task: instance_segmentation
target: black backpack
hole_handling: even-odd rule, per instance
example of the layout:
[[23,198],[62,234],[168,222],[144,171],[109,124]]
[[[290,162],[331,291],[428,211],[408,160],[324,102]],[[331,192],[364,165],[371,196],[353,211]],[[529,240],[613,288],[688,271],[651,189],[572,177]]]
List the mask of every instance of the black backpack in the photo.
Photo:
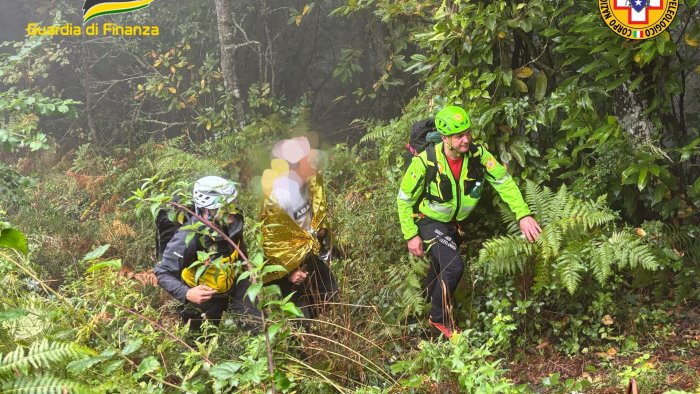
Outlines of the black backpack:
[[407,151],[403,154],[404,162],[403,169],[406,170],[410,164],[413,157],[418,155],[425,150],[429,146],[433,146],[441,141],[439,134],[436,129],[433,117],[416,122],[412,125],[408,143],[406,145]]
[[[160,209],[157,214],[155,219],[156,229],[156,251],[157,261],[161,260],[167,245],[181,227],[190,220],[191,216],[187,211],[179,212],[175,212],[174,220],[169,219],[174,211],[167,209]],[[242,240],[242,235],[244,219],[242,214],[238,213],[236,216],[238,220],[235,221],[235,225],[226,227],[228,237],[235,241],[240,237]],[[204,237],[204,246],[207,250],[211,245],[211,237]],[[186,207],[194,212],[195,208],[192,204]],[[180,202],[179,197],[174,197],[173,202]],[[227,248],[232,249],[227,243],[223,243]],[[217,242],[221,241],[221,237],[214,240]],[[184,213],[184,217],[179,217],[177,216]],[[234,251],[230,250],[227,254],[230,254]],[[245,253],[245,246],[242,247]],[[182,220],[181,224],[178,219]]]
[[[407,151],[403,154],[404,162],[403,167],[404,171],[408,168],[413,157],[418,155],[429,147],[433,146],[441,141],[440,136],[435,126],[434,117],[415,122],[412,126],[408,142],[406,146]],[[428,166],[425,162],[426,166],[426,185],[434,180],[437,172],[437,167],[433,165]],[[434,149],[428,149],[426,153],[430,162],[435,163],[436,159]]]
[[[425,150],[428,163],[424,162],[426,168],[426,172],[424,186],[425,190],[414,206],[414,211],[417,211],[420,204],[425,197],[432,201],[443,202],[452,198],[451,193],[451,189],[448,176],[441,175],[440,186],[444,199],[434,196],[427,192],[429,184],[436,180],[438,169],[436,163],[437,159],[434,147],[437,143],[441,142],[441,138],[435,126],[434,118],[429,118],[416,122],[412,125],[408,143],[406,145],[407,152],[403,154],[404,162],[403,169],[406,170],[410,164],[413,157],[418,155]],[[479,160],[470,160],[468,166],[468,173],[473,174],[473,178],[483,183],[484,175],[484,168]],[[478,151],[479,145],[472,143],[470,147],[470,154],[475,155]],[[465,191],[470,189],[472,182],[465,183],[464,187]]]
[[[406,151],[403,155],[404,162],[403,165],[403,171],[407,170],[413,158],[418,156],[421,152],[426,151],[427,161],[434,164],[423,163],[426,168],[424,187],[426,192],[428,189],[428,185],[433,182],[436,178],[438,170],[435,164],[437,160],[435,152],[435,149],[428,149],[433,147],[442,140],[435,126],[434,118],[428,118],[416,122],[412,125],[409,138],[409,142],[406,145]],[[425,191],[414,205],[414,211],[417,212],[419,206],[424,198],[432,199],[432,196],[428,196]]]
[[[156,254],[157,260],[161,259],[166,247],[168,243],[183,224],[189,220],[190,215],[186,212],[184,212],[185,216],[182,224],[178,221],[177,215],[172,221],[169,216],[172,211],[167,209],[160,209],[157,214],[155,219],[156,229]],[[178,202],[179,198],[175,197],[172,201]],[[188,207],[188,208],[194,211],[194,206]]]

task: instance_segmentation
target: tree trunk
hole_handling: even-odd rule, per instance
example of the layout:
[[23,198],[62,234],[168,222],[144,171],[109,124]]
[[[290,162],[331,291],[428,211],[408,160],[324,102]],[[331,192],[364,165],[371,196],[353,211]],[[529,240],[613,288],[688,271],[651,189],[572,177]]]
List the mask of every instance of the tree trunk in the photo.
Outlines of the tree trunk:
[[90,56],[87,41],[88,39],[83,31],[81,41],[82,49],[81,64],[83,75],[86,100],[86,107],[85,109],[87,117],[87,122],[89,134],[91,138],[91,143],[97,143],[97,128],[95,120],[93,116],[93,106],[94,104],[93,99],[91,75],[89,62]]
[[217,17],[217,24],[219,36],[221,57],[221,70],[227,95],[233,100],[233,110],[238,126],[242,128],[244,114],[241,96],[238,82],[238,78],[235,60],[236,45],[235,44],[236,28],[233,22],[234,15],[231,5],[232,0],[215,0],[215,5]]
[[650,120],[645,116],[641,114],[645,108],[643,104],[637,96],[632,92],[628,90],[626,83],[615,89],[613,94],[614,100],[613,113],[624,131],[639,141],[650,141],[653,133],[654,127]]

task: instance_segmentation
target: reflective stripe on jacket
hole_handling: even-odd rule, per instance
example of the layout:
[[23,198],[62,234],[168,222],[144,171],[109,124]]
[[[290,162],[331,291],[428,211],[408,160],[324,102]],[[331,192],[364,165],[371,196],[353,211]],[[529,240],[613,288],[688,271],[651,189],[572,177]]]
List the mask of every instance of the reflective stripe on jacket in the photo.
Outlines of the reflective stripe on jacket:
[[437,165],[438,170],[434,181],[429,184],[427,189],[428,193],[418,206],[418,210],[427,217],[443,222],[449,222],[453,220],[461,221],[467,218],[473,210],[480,198],[481,194],[477,181],[483,182],[483,179],[474,179],[475,174],[468,174],[469,160],[479,160],[484,170],[484,179],[490,183],[507,204],[518,220],[531,214],[516,184],[505,168],[494,157],[490,152],[478,145],[476,149],[465,154],[459,182],[455,182],[443,150],[443,142],[427,149],[436,149],[436,163],[428,162],[426,152],[422,152],[412,159],[411,163],[403,177],[398,194],[397,201],[401,229],[405,239],[409,240],[419,233],[415,223],[413,207],[426,190],[424,184],[426,169],[426,165]]

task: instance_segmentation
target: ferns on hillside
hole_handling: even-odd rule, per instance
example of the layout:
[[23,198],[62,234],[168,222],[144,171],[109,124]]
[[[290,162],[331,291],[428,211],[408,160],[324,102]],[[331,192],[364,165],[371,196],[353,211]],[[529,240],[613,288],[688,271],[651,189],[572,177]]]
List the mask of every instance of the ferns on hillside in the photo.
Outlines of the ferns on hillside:
[[62,365],[69,361],[83,358],[95,354],[92,350],[85,348],[74,343],[51,342],[46,339],[32,344],[27,351],[21,345],[13,351],[0,357],[0,390],[4,393],[84,393],[93,391],[82,384],[71,380],[50,375],[43,375],[37,372],[43,370],[55,370],[57,365]]
[[116,194],[124,197],[140,185],[143,179],[158,175],[166,187],[165,191],[170,192],[169,187],[180,180],[192,181],[202,176],[209,175],[222,175],[223,173],[218,164],[213,161],[185,151],[171,144],[159,145],[148,143],[141,147],[135,155],[136,161],[132,167],[119,174],[107,192],[111,195]]
[[361,138],[361,142],[377,142],[381,144],[385,144],[388,141],[396,140],[401,141],[406,138],[407,132],[410,128],[411,123],[405,120],[401,120],[397,122],[391,122],[383,125],[373,124],[371,122],[355,121],[370,130]]
[[525,271],[525,265],[533,255],[533,244],[523,242],[517,235],[508,235],[499,237],[486,241],[480,252],[480,263],[488,264],[487,270],[498,275],[504,273],[511,275],[519,271]]
[[0,387],[3,393],[51,394],[78,393],[92,393],[96,391],[80,383],[64,378],[59,378],[49,375],[37,375],[29,377],[22,377],[4,380],[0,380]]
[[555,282],[572,294],[576,291],[586,274],[590,273],[602,286],[615,268],[655,270],[659,264],[650,246],[629,230],[615,230],[614,222],[619,216],[605,205],[603,198],[593,201],[583,201],[575,197],[563,185],[556,193],[545,187],[541,188],[529,181],[525,188],[525,199],[543,230],[536,243],[531,244],[518,234],[518,225],[511,214],[503,215],[511,234],[495,238],[485,242],[479,256],[479,265],[484,267],[489,273],[497,275],[505,273],[510,275],[530,270],[529,265],[533,266],[535,291]]
[[422,260],[412,258],[408,258],[408,262],[402,259],[401,264],[389,266],[384,273],[387,280],[387,284],[382,291],[380,295],[389,302],[387,313],[396,313],[396,318],[402,320],[412,315],[418,315],[423,312],[424,298],[422,280],[426,274],[426,266]]
[[690,225],[680,226],[675,226],[656,221],[645,222],[641,229],[642,234],[661,246],[673,249],[679,256],[686,257],[690,260],[696,262],[700,262],[700,227]]
[[667,275],[672,275],[672,281],[665,280],[662,286],[673,286],[665,290],[671,291],[676,301],[691,298],[700,299],[700,290],[697,284],[700,280],[700,270],[698,266],[700,262],[700,227],[693,225],[671,225],[656,221],[652,221],[644,223],[636,232],[646,241],[655,246],[655,251],[658,256],[666,261]]

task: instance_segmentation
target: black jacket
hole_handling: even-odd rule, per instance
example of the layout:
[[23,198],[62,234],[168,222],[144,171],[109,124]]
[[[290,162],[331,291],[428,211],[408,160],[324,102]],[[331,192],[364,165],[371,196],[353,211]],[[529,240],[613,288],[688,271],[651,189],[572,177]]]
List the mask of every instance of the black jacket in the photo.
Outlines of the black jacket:
[[[156,264],[154,271],[160,286],[176,299],[184,303],[186,302],[186,294],[190,287],[181,278],[181,271],[197,260],[197,251],[207,251],[212,244],[216,245],[216,250],[223,255],[230,255],[234,249],[227,241],[220,237],[213,239],[207,236],[197,235],[186,245],[186,239],[191,230],[179,229],[168,243],[163,254],[161,261]],[[239,247],[243,253],[247,255],[247,251],[243,239],[243,215],[235,215],[236,221],[230,227],[232,231],[229,236]],[[185,224],[185,226],[200,222],[195,218],[190,218]],[[221,229],[226,231],[229,229]]]

